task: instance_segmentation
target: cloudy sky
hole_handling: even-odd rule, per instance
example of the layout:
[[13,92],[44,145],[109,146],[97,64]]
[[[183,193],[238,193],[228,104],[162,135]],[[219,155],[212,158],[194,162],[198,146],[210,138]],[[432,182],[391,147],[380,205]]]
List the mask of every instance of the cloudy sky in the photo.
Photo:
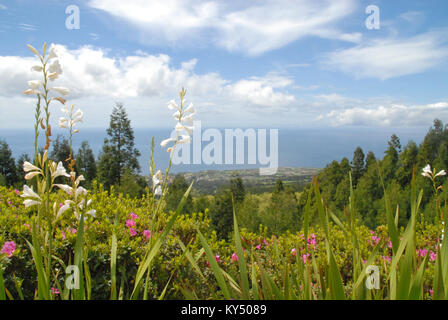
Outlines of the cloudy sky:
[[[34,100],[23,94],[29,80],[35,79],[37,74],[29,70],[36,60],[26,46],[27,42],[40,49],[44,42],[55,44],[64,73],[56,84],[70,88],[69,102],[85,111],[85,127],[106,127],[114,102],[123,102],[135,127],[168,127],[173,124],[166,102],[177,97],[178,90],[185,85],[188,100],[194,103],[204,126],[281,127],[317,127],[340,126],[429,127],[435,117],[446,121],[448,114],[448,23],[445,16],[448,11],[448,2],[444,0],[410,1],[344,0],[251,0],[241,1],[207,0],[113,0],[59,1],[12,0],[0,2],[0,128],[32,127]],[[380,11],[380,29],[367,29],[365,22],[369,15],[365,9],[370,5],[376,5]],[[71,15],[65,11],[71,4],[79,7],[80,29],[68,29],[65,22]],[[53,115],[60,116],[59,106],[54,105]]]

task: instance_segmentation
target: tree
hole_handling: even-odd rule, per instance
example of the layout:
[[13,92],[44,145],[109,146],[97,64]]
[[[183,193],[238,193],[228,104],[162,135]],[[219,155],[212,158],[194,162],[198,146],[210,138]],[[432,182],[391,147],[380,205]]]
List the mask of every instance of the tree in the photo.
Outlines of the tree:
[[261,212],[260,204],[260,198],[256,195],[250,194],[250,193],[245,196],[244,200],[239,207],[237,213],[238,220],[238,224],[240,228],[244,228],[248,229],[248,231],[256,233],[259,229],[259,226],[262,222],[260,216],[260,210]]
[[88,183],[89,183],[96,178],[97,172],[96,163],[95,159],[94,154],[87,141],[83,141],[80,147],[76,156],[76,167],[78,175],[82,174]]
[[110,124],[106,134],[110,137],[105,139],[102,151],[99,157],[98,172],[99,180],[107,187],[116,184],[120,185],[123,174],[128,170],[132,174],[136,174],[141,170],[138,161],[140,153],[134,146],[134,133],[124,107],[121,103],[117,103],[113,110],[110,119]]
[[0,140],[0,173],[3,177],[4,181],[4,184],[11,186],[18,181],[18,178],[16,168],[15,160],[12,156],[12,152],[11,151],[8,144],[4,140]]
[[[185,178],[182,174],[177,174],[172,181],[169,186],[168,191],[165,197],[165,203],[166,201],[165,209],[168,211],[175,211],[177,208],[182,198],[189,187],[189,185]],[[183,212],[191,214],[193,211],[193,201],[190,193],[183,208]]]
[[383,178],[386,184],[392,181],[396,174],[398,166],[399,156],[401,150],[401,146],[399,138],[394,134],[393,134],[390,141],[388,143],[389,147],[385,152],[385,156],[381,162],[381,166]]
[[50,159],[51,159],[56,162],[60,162],[60,161],[64,163],[69,159],[71,150],[70,149],[70,145],[69,140],[62,136],[63,135],[58,134],[55,141],[53,142],[52,146],[52,150],[50,154]]
[[418,167],[423,167],[427,164],[433,164],[433,161],[436,159],[438,150],[443,136],[443,124],[441,120],[435,118],[433,125],[429,130],[424,139],[420,147],[420,150],[418,156]]
[[228,239],[229,234],[233,229],[233,211],[232,196],[231,192],[227,188],[223,188],[216,194],[215,199],[215,204],[211,212],[211,224],[216,232],[218,237],[221,239]]
[[416,167],[418,154],[418,147],[414,141],[409,141],[409,142],[401,153],[397,171],[396,176],[397,181],[403,188],[411,183],[412,176],[413,170]]
[[283,183],[281,179],[277,179],[276,182],[273,193],[279,193],[283,191],[284,191],[284,187]]
[[232,194],[234,198],[235,203],[237,204],[241,203],[244,199],[245,195],[245,188],[241,177],[237,174],[236,173],[230,181],[230,191]]
[[262,224],[267,227],[271,234],[280,235],[288,230],[293,231],[298,231],[298,207],[296,198],[294,193],[289,190],[285,190],[278,193],[274,193],[272,194],[270,203],[262,217]]
[[365,157],[364,153],[361,147],[357,147],[355,151],[354,152],[353,159],[351,163],[352,181],[354,188],[357,184],[359,180],[364,173],[365,169],[364,157]]
[[375,166],[377,161],[375,155],[372,151],[369,151],[366,157],[365,164],[365,171],[367,171],[368,167],[369,167],[374,164]]
[[132,173],[128,169],[122,174],[120,183],[116,189],[119,193],[130,196],[132,198],[136,198],[141,197],[144,193],[147,186],[146,180],[142,176]]

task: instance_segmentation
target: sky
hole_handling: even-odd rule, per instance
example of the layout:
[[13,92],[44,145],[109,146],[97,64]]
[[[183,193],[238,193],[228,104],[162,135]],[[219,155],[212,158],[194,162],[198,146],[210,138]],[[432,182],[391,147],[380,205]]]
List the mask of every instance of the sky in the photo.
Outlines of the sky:
[[[448,2],[444,0],[410,1],[340,0],[278,0],[274,1],[258,0],[233,1],[209,0],[88,0],[82,1],[30,0],[0,1],[0,129],[15,128],[31,128],[33,124],[35,98],[22,94],[28,87],[27,81],[37,79],[40,75],[30,69],[38,61],[25,45],[30,44],[41,50],[44,42],[54,45],[64,73],[52,85],[69,87],[68,104],[82,109],[85,115],[83,126],[90,128],[106,128],[109,122],[109,116],[116,102],[123,103],[134,127],[142,128],[175,126],[166,102],[172,99],[178,100],[178,91],[184,86],[187,90],[187,101],[193,102],[198,112],[195,119],[201,120],[204,127],[306,128],[347,127],[429,127],[436,117],[446,122],[448,112]],[[366,21],[374,12],[365,9],[372,5],[379,10],[379,20],[367,20],[379,24],[377,28],[367,28]],[[53,104],[52,114],[56,119],[63,115],[59,105]],[[79,28],[69,28],[75,20],[79,11]]]

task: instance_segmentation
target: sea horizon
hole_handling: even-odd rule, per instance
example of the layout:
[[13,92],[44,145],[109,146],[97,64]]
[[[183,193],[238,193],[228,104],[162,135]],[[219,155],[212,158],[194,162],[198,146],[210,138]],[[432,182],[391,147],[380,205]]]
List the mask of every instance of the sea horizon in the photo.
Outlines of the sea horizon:
[[[429,127],[398,128],[384,127],[343,127],[321,128],[278,128],[279,137],[278,154],[278,167],[299,167],[322,168],[334,160],[340,161],[344,156],[351,160],[355,149],[360,146],[366,155],[371,150],[377,158],[382,158],[391,135],[396,134],[400,139],[403,148],[411,139],[418,144],[422,142]],[[156,145],[154,157],[156,164],[165,164],[158,169],[164,169],[169,159],[168,152],[160,147],[160,142],[171,134],[172,128],[134,128],[135,146],[140,152],[139,162],[141,167],[141,174],[149,175],[149,167],[151,140],[154,135]],[[30,129],[0,129],[0,138],[7,142],[16,160],[21,154],[26,153],[31,156],[34,152],[34,131]],[[97,159],[106,137],[106,130],[102,128],[81,128],[80,132],[73,136],[73,147],[76,154],[82,142],[87,140]],[[247,146],[246,144],[245,157],[245,164],[240,165],[196,164],[188,164],[173,165],[172,173],[193,172],[208,170],[232,170],[253,169],[265,166],[259,164],[253,165],[247,164]],[[53,131],[53,140],[60,134],[66,136],[66,132],[58,129]],[[43,132],[40,136],[39,145],[43,147]],[[225,128],[216,128],[223,132]],[[203,142],[204,146],[210,142]],[[269,129],[266,134],[269,136]]]

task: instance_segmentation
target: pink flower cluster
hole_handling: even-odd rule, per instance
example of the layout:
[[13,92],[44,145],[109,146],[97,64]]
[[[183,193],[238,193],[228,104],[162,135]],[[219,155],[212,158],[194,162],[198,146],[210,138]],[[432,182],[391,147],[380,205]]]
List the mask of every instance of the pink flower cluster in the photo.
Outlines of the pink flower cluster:
[[[417,255],[421,257],[425,257],[427,255],[428,251],[427,249],[418,249],[417,251]],[[431,261],[435,261],[437,257],[437,253],[433,252],[435,251],[430,250],[429,253],[430,262]]]
[[135,228],[136,226],[136,221],[135,221],[138,217],[136,214],[132,213],[130,214],[129,215],[130,219],[126,220],[126,226],[128,229],[131,237],[133,237],[137,235],[138,234]]
[[313,247],[313,250],[317,244],[316,235],[314,233],[310,235],[312,236],[308,238],[307,237],[307,242],[309,246]]
[[5,242],[3,246],[1,251],[0,252],[1,253],[8,255],[9,258],[12,257],[13,254],[16,248],[16,246],[15,242],[11,241],[7,241],[9,242]]

